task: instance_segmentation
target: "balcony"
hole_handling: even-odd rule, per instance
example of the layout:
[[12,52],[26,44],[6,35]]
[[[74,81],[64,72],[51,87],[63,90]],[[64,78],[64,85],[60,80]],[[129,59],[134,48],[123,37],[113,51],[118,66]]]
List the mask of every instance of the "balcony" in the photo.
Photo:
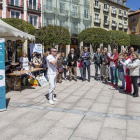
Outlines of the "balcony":
[[55,14],[56,12],[56,8],[54,8],[50,6],[44,5],[44,12],[46,13],[50,13],[53,14],[51,13]]
[[29,10],[41,12],[41,4],[35,3],[37,4],[29,4],[29,1],[27,4],[27,9]]
[[109,26],[109,22],[110,23],[107,19],[106,22],[104,19],[104,26]]
[[79,3],[79,0],[72,0],[72,3],[77,4]]
[[101,19],[97,18],[95,18],[94,21],[94,23],[100,24],[101,23]]
[[111,13],[111,14],[116,15],[116,10],[112,10]]
[[112,23],[112,27],[117,27],[117,23]]
[[75,12],[71,12],[71,17],[73,18],[80,19],[80,13]]
[[17,2],[16,2],[12,0],[7,0],[7,5],[11,7],[12,5],[12,7],[15,6],[13,7],[23,8],[24,6],[24,2],[25,1],[21,0]]
[[105,9],[104,7],[103,11],[105,12],[109,12],[109,8]]
[[83,19],[87,21],[91,20],[93,18],[89,15],[87,15],[83,14]]
[[122,13],[118,13],[118,16],[121,17],[123,16]]
[[128,30],[126,29],[128,29],[128,25],[124,25],[124,29]]
[[77,36],[80,32],[80,29],[78,28],[72,28],[71,30],[71,34],[77,34]]
[[67,11],[64,9],[59,9],[59,15],[66,16],[68,16],[68,11]]
[[101,9],[101,5],[94,5],[94,9],[99,10]]
[[119,23],[119,28],[122,29],[123,27],[122,23]]
[[127,14],[123,14],[124,19],[125,18],[128,18],[128,15]]

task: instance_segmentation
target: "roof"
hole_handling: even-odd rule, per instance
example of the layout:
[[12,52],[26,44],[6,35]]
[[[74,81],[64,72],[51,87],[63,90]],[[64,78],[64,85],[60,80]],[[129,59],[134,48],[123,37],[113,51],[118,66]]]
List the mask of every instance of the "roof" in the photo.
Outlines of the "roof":
[[27,39],[31,40],[35,40],[35,36],[29,34],[17,29],[17,28],[14,27],[8,24],[2,20],[0,18],[0,38],[5,38],[5,40],[12,40],[13,41],[18,40],[22,40],[22,41]]
[[128,14],[128,16],[135,15],[135,14],[139,14],[140,12],[140,10],[136,11],[135,11]]

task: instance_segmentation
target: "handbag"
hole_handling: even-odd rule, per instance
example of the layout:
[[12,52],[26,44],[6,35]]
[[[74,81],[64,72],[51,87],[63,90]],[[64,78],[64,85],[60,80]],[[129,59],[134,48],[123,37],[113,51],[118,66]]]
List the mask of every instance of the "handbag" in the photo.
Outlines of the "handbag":
[[82,66],[82,62],[80,61],[78,65],[78,68],[81,68]]
[[63,73],[64,71],[64,69],[63,68],[59,68],[59,72]]

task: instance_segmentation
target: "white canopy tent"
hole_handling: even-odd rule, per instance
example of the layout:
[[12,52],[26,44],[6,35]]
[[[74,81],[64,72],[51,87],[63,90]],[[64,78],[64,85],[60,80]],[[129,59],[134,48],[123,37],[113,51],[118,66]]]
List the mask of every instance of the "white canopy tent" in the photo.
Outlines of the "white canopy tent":
[[19,40],[24,41],[28,39],[32,41],[35,40],[35,36],[29,34],[19,30],[10,25],[6,23],[2,20],[0,18],[0,38],[5,38],[5,40],[9,40],[14,41]]

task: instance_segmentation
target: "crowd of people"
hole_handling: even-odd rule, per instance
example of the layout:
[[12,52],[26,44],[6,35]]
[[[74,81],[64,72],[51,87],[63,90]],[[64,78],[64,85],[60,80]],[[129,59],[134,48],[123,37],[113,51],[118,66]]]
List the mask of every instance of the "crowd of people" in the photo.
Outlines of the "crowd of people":
[[[101,80],[99,81],[108,83],[109,79],[111,81],[109,85],[114,87],[114,88],[118,87],[118,80],[122,81],[122,86],[119,88],[124,90],[123,92],[127,94],[132,92],[132,86],[133,84],[134,91],[133,95],[134,97],[138,97],[138,86],[137,81],[140,75],[140,64],[139,55],[136,51],[135,53],[133,47],[130,48],[130,53],[127,53],[125,49],[122,50],[122,53],[118,54],[117,49],[113,48],[112,53],[108,52],[107,48],[102,49],[101,51],[99,47],[95,53],[93,59],[95,67],[95,80]],[[78,57],[75,53],[75,52],[74,48],[71,48],[70,52],[67,57],[63,51],[63,53],[57,52],[56,48],[52,48],[50,52],[46,52],[43,56],[42,60],[41,57],[38,53],[34,54],[33,61],[32,65],[33,64],[35,68],[38,68],[43,67],[44,69],[44,75],[48,81],[50,86],[49,87],[49,100],[50,104],[54,104],[53,100],[54,101],[58,100],[54,97],[54,91],[56,86],[56,82],[61,83],[62,79],[72,81],[72,79],[76,81],[77,81],[77,64],[80,71],[80,75],[79,79],[83,81],[87,80],[86,79],[86,72],[88,75],[87,81],[90,82],[91,74],[90,75],[91,55],[89,51],[88,53],[88,49],[89,48],[85,47],[83,52],[81,52],[79,58]],[[23,69],[27,69],[27,66],[30,65],[29,61],[25,52],[24,51],[20,60],[21,68]],[[37,75],[41,73],[40,71],[35,74]],[[69,72],[69,79],[68,79],[67,75],[68,76],[67,72]],[[99,77],[99,73],[100,71],[100,75]]]

